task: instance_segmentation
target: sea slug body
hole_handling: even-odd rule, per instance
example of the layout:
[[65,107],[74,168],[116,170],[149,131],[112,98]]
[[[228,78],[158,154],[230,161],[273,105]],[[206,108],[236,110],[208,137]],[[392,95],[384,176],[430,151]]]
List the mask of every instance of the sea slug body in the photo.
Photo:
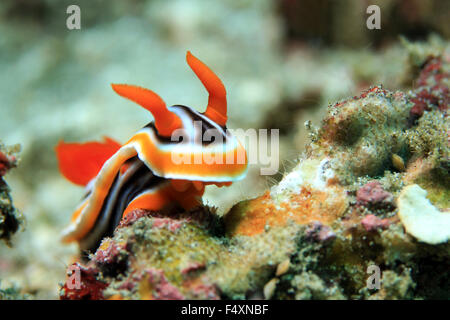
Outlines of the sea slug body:
[[124,216],[136,209],[159,210],[170,205],[178,205],[188,210],[201,204],[200,199],[204,192],[205,185],[212,184],[220,186],[228,186],[234,181],[242,179],[247,172],[247,157],[245,149],[240,143],[226,128],[227,116],[226,90],[220,79],[204,64],[187,51],[187,63],[201,81],[209,93],[208,105],[204,113],[200,113],[189,107],[180,105],[167,107],[164,101],[154,92],[137,86],[120,84],[112,84],[113,90],[120,95],[142,106],[153,114],[154,120],[141,129],[126,143],[122,145],[107,137],[104,142],[72,143],[60,142],[56,147],[60,171],[70,181],[86,188],[87,194],[73,214],[70,224],[62,233],[62,242],[78,242],[81,250],[95,250],[104,236],[111,235]]

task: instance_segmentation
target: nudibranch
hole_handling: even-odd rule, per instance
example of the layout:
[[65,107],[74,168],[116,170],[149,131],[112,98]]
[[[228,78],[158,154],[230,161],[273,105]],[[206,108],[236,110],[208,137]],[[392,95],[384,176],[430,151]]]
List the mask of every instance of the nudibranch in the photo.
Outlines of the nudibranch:
[[111,235],[123,217],[136,209],[160,210],[168,206],[177,205],[188,210],[200,205],[205,185],[227,186],[245,176],[247,169],[247,156],[244,146],[226,129],[227,115],[226,90],[222,82],[212,70],[188,51],[186,57],[187,63],[205,87],[209,94],[208,104],[205,113],[200,113],[187,106],[177,105],[166,107],[165,102],[153,91],[132,85],[112,84],[113,90],[118,94],[138,104],[152,113],[154,120],[141,129],[123,146],[109,137],[102,142],[72,143],[61,142],[55,147],[61,173],[70,181],[86,188],[86,195],[73,214],[70,224],[62,232],[62,242],[78,242],[81,250],[95,250],[105,236]]

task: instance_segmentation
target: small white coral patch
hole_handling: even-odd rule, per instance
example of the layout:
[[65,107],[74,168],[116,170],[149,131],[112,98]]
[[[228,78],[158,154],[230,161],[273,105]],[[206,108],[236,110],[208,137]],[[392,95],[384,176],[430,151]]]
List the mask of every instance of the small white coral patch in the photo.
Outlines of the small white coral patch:
[[407,232],[416,238],[420,241],[430,244],[437,244],[447,242],[450,238],[450,213],[441,212],[434,206],[430,202],[426,197],[427,192],[417,185],[413,184],[408,186],[403,189],[397,201],[399,211],[398,215]]
[[287,175],[282,179],[278,185],[272,188],[271,193],[272,197],[287,194],[296,193],[300,192],[301,188],[306,185],[319,190],[325,190],[328,180],[334,177],[334,173],[330,165],[330,161],[327,157],[323,159],[307,159],[302,161]]

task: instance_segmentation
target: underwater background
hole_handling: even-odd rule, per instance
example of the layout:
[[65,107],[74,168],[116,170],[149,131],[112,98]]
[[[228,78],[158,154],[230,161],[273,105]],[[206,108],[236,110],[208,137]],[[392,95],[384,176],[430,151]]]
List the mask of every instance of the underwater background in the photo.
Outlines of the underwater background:
[[[153,0],[108,1],[4,0],[0,4],[0,141],[18,161],[5,178],[21,226],[8,245],[0,242],[0,292],[8,298],[58,299],[68,266],[73,263],[78,250],[76,245],[64,245],[59,242],[60,233],[83,194],[82,189],[67,182],[59,173],[54,147],[61,139],[68,142],[98,140],[107,135],[123,143],[151,120],[147,111],[120,98],[111,90],[110,83],[126,83],[140,85],[155,91],[170,105],[185,104],[203,112],[207,102],[207,93],[185,63],[186,50],[190,50],[212,68],[224,83],[228,93],[228,128],[280,129],[280,165],[278,173],[272,176],[260,176],[258,165],[251,166],[247,177],[227,188],[208,187],[203,201],[216,208],[220,217],[234,207],[225,224],[228,234],[250,237],[258,232],[240,224],[240,215],[247,210],[241,201],[266,195],[270,187],[278,193],[276,186],[297,165],[299,157],[320,158],[306,149],[311,143],[311,132],[304,123],[310,119],[309,127],[320,128],[325,117],[333,127],[328,108],[338,102],[344,103],[374,86],[382,85],[382,90],[410,92],[418,87],[420,69],[431,57],[440,59],[442,101],[417,97],[446,111],[448,105],[449,1],[389,0],[382,1],[268,0],[251,1]],[[283,229],[273,236],[283,243],[270,258],[261,258],[258,266],[243,265],[259,275],[249,277],[231,269],[239,259],[232,256],[216,270],[207,271],[209,279],[217,279],[223,297],[236,298],[262,297],[315,299],[356,297],[356,288],[363,280],[348,280],[339,288],[330,289],[325,273],[336,276],[331,270],[305,274],[309,266],[297,259],[287,268],[286,257],[296,255],[299,230],[276,221],[272,223]],[[401,158],[385,164],[370,164],[367,172],[340,175],[347,192],[353,192],[353,199],[346,205],[335,199],[329,206],[350,216],[371,214],[382,219],[395,218],[396,202],[403,185],[391,181],[404,178],[398,175],[387,182],[385,169],[397,175],[414,153],[392,146],[393,153]],[[417,245],[411,239],[397,251],[382,254],[407,257],[392,260],[388,275],[397,286],[389,293],[371,298],[449,298],[449,280],[441,273],[439,292],[416,291],[421,282],[405,271],[412,263],[409,257],[430,249],[416,248],[407,254],[405,247]],[[442,124],[429,139],[432,146],[441,150],[435,154],[416,147],[424,160],[430,153],[439,158],[443,173],[422,184],[433,190],[434,202],[441,212],[448,212],[448,121],[430,107],[429,125],[423,124],[425,133],[442,119]],[[365,213],[345,211],[364,196],[357,198],[356,191],[371,181],[366,175],[379,180],[396,200]],[[381,30],[369,30],[366,26],[366,7],[376,3],[381,9]],[[76,3],[81,9],[81,30],[68,30],[66,7]],[[393,132],[400,135],[410,129],[396,124],[387,136],[383,126],[372,126],[382,135],[370,141],[384,146]],[[354,132],[350,130],[336,143],[323,132],[315,141],[321,149],[336,144],[337,151]],[[236,252],[246,252],[251,246],[264,248],[265,241],[276,243],[268,234],[268,239],[248,239],[236,246]],[[408,119],[410,106],[406,113],[398,112],[394,94],[373,91],[393,103],[391,119]],[[441,268],[448,274],[449,242],[438,247],[435,261],[442,261]],[[106,296],[117,297],[121,283],[116,274],[104,274],[112,292]],[[215,238],[197,241],[214,253],[222,250]],[[191,239],[201,233],[203,239],[209,236],[195,226],[179,236]],[[397,233],[383,234],[374,242],[392,241],[401,242]],[[270,274],[280,266],[291,271],[290,277]],[[345,147],[345,155],[363,161],[356,150]],[[181,284],[183,294],[192,298],[218,297],[220,294],[190,296]],[[343,240],[334,254],[345,252],[347,243]],[[322,284],[323,289],[304,288],[307,283]],[[239,286],[226,282],[234,277],[241,279]],[[341,192],[323,187],[321,191],[335,195]],[[360,278],[362,272],[346,270],[345,278],[354,272]],[[179,278],[168,273],[169,280],[176,284]],[[434,262],[422,266],[430,273]],[[350,172],[353,164],[338,169]],[[439,134],[445,141],[433,144]],[[2,210],[6,213],[6,190]],[[368,298],[371,294],[366,292],[357,297]],[[307,171],[315,171],[316,162]],[[305,225],[315,219],[298,222]],[[130,298],[144,298],[133,293]],[[319,232],[318,226],[308,234]],[[284,180],[288,190],[291,182]],[[129,230],[120,239],[127,238]]]

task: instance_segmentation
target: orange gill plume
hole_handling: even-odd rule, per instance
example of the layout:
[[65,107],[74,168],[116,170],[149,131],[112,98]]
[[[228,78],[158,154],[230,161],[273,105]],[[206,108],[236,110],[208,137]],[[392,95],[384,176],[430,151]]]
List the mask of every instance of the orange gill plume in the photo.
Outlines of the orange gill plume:
[[154,117],[155,126],[159,134],[166,137],[170,137],[172,133],[175,129],[181,128],[181,121],[175,114],[168,110],[164,101],[157,94],[150,90],[138,86],[122,84],[111,84],[114,91],[121,96],[126,98],[140,105],[152,113]]
[[212,70],[188,51],[186,57],[187,63],[200,80],[208,92],[209,96],[208,105],[204,115],[221,126],[225,126],[227,119],[227,109],[226,90],[222,82]]

